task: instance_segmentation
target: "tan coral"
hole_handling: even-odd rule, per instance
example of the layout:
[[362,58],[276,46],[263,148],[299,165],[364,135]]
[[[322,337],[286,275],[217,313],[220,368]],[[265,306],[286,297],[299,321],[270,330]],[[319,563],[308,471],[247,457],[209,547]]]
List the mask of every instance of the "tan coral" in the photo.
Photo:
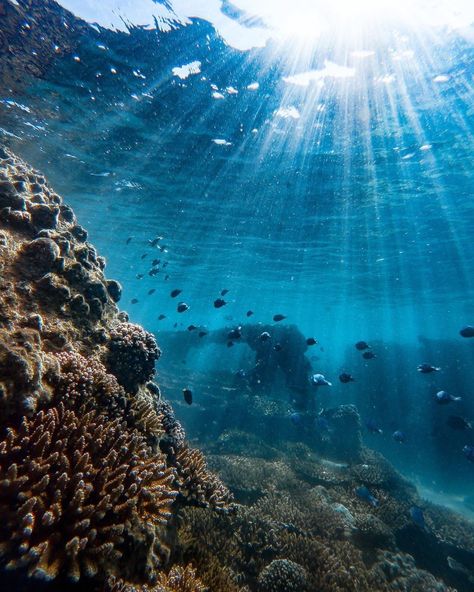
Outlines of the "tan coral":
[[9,568],[26,567],[29,574],[50,579],[62,574],[76,581],[83,575],[94,576],[104,563],[117,560],[122,553],[123,536],[137,519],[157,525],[167,522],[175,493],[171,487],[173,475],[161,458],[147,458],[147,449],[143,439],[135,432],[127,432],[117,420],[111,422],[92,411],[80,416],[61,405],[46,412],[41,412],[32,420],[24,419],[19,430],[9,429],[5,438],[0,445],[0,507],[2,516],[1,537],[1,552],[7,559]]
[[167,573],[161,572],[158,576],[156,584],[152,586],[144,585],[138,585],[124,582],[113,577],[110,577],[105,588],[105,592],[206,592],[207,589],[197,577],[195,569],[192,566],[188,565],[184,567],[179,566],[175,566]]

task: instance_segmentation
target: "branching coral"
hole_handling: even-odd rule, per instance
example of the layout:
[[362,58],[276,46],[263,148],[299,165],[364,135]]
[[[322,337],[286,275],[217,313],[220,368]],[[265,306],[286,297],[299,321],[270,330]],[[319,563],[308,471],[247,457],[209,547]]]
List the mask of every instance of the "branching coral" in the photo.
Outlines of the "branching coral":
[[25,418],[19,430],[8,429],[6,437],[0,444],[0,509],[2,517],[0,551],[9,560],[8,567],[26,567],[30,575],[51,579],[61,574],[77,581],[81,575],[94,576],[101,565],[120,557],[124,534],[137,519],[156,525],[167,522],[175,493],[172,489],[173,472],[167,468],[161,457],[147,458],[148,451],[143,439],[138,433],[126,431],[118,420],[112,421],[91,411],[81,416],[61,405],[46,412],[40,412],[31,420]]
[[308,589],[308,579],[306,571],[302,566],[288,559],[278,559],[273,561],[263,569],[258,578],[259,587],[259,591],[264,592],[303,592]]
[[186,445],[181,448],[174,456],[171,463],[176,467],[179,490],[181,495],[187,503],[193,503],[205,507],[209,506],[217,510],[229,510],[232,499],[232,495],[227,487],[222,483],[218,477],[207,468],[207,464],[204,456],[202,452],[196,449],[191,448]]
[[131,392],[136,392],[139,384],[144,383],[151,379],[155,372],[155,362],[161,353],[153,336],[138,325],[126,322],[115,325],[110,334],[111,339],[108,345],[107,366],[124,388]]
[[108,581],[104,592],[205,592],[206,588],[197,577],[195,570],[192,566],[174,566],[167,574],[163,572],[158,574],[158,579],[156,584],[152,586],[130,584],[112,577]]

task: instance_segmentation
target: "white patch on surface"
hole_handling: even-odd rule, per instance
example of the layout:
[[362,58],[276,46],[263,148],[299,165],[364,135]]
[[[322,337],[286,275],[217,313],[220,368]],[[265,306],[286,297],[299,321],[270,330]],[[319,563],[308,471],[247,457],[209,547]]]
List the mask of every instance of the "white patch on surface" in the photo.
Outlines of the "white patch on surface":
[[213,140],[211,141],[217,145],[227,146],[231,146],[232,144],[232,143],[224,139],[220,138],[211,139]]
[[344,66],[342,66],[328,60],[325,60],[324,64],[324,68],[317,70],[311,70],[297,74],[285,77],[283,77],[283,81],[289,84],[305,87],[309,86],[310,82],[321,81],[327,78],[341,79],[342,78],[351,78],[355,77],[355,68]]
[[249,90],[253,91],[258,90],[260,85],[259,84],[258,82],[253,82],[247,86],[247,90]]
[[450,79],[451,78],[447,75],[441,74],[442,75],[438,75],[433,78],[433,82],[438,83],[444,83],[449,81]]
[[219,100],[224,99],[225,97],[222,93],[215,91],[212,94],[212,98]]
[[196,60],[196,61],[191,62],[182,66],[177,66],[172,69],[172,74],[182,79],[186,79],[191,75],[197,74],[201,72],[201,62]]
[[292,119],[296,120],[300,118],[300,114],[298,110],[295,106],[289,106],[291,107],[284,108],[280,108],[275,112],[275,116],[280,117],[284,119]]

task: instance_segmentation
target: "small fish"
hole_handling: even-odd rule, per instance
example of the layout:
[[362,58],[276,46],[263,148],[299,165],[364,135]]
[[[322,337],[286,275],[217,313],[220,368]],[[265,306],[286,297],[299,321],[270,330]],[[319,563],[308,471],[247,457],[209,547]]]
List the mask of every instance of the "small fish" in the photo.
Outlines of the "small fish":
[[280,343],[276,343],[273,348],[275,352],[276,351],[282,351],[283,348],[281,344]]
[[474,446],[470,445],[465,445],[462,450],[463,453],[469,462],[474,462]]
[[170,296],[173,298],[174,298],[179,295],[182,291],[181,289],[174,289],[170,292]]
[[401,443],[405,443],[406,441],[406,436],[404,432],[400,430],[397,430],[393,432],[392,437],[396,442]]
[[291,421],[293,425],[297,426],[301,424],[302,418],[301,414],[297,412],[294,412],[290,414],[290,421]]
[[383,431],[378,423],[373,419],[369,419],[365,421],[365,425],[367,429],[370,433],[376,433],[381,434],[384,432]]
[[190,324],[187,328],[188,331],[195,331],[193,330],[197,329],[197,327],[191,324],[191,326]]
[[156,290],[157,289],[153,288],[148,291],[148,295],[152,295]]
[[148,254],[146,253],[142,255],[141,258],[142,260],[148,256]]
[[472,424],[463,418],[459,416],[450,416],[446,421],[446,425],[455,430],[461,431],[469,429],[472,429]]
[[166,318],[166,315],[162,314],[161,313],[158,317],[158,320],[162,320]]
[[160,241],[164,238],[162,236],[158,236],[153,239],[148,239],[148,244],[149,242],[150,246],[155,247],[158,245],[159,241]]
[[461,397],[456,397],[450,394],[443,390],[440,391],[435,394],[435,400],[438,404],[443,405],[448,404],[452,402],[456,402],[461,401]]
[[352,376],[351,374],[344,372],[340,374],[339,377],[340,382],[346,384],[344,383],[354,382],[355,380]]
[[232,347],[234,346],[234,342],[229,340],[228,342],[227,340],[227,344],[226,344],[228,348]]
[[356,495],[361,499],[371,504],[372,506],[377,507],[379,503],[378,499],[375,498],[366,486],[359,486],[354,490]]
[[470,338],[474,337],[474,326],[467,325],[460,330],[459,333],[462,337],[469,338]]
[[259,337],[259,340],[264,341],[264,342],[270,339],[271,337],[269,333],[265,331],[261,333]]
[[154,259],[152,262],[152,266],[155,267],[159,265],[161,260],[159,259]]
[[249,317],[253,315],[254,314],[252,310],[248,310],[246,314],[247,317]]
[[364,359],[373,359],[377,357],[374,353],[370,351],[367,351],[363,353],[362,356]]
[[285,315],[279,314],[275,314],[273,317],[273,321],[275,322],[279,322],[287,318]]
[[312,337],[310,337],[306,339],[306,343],[308,346],[312,346],[318,343],[316,339]]
[[221,296],[225,296],[229,291],[228,289],[224,289],[222,290],[221,290],[220,294]]
[[423,511],[419,506],[412,506],[409,511],[410,512],[410,516],[413,521],[416,525],[422,529],[425,529],[425,521]]
[[169,262],[170,261],[165,261],[162,266],[164,268],[166,268],[168,266]]
[[178,313],[182,313],[188,310],[189,310],[190,306],[183,302],[180,302],[177,307],[177,311]]
[[167,274],[164,279],[165,281],[169,280],[170,276]]
[[139,302],[140,301],[136,298],[134,298],[130,300],[131,304],[135,304]]
[[317,387],[322,386],[332,386],[332,383],[327,380],[322,374],[316,373],[311,376],[310,381],[312,385]]
[[214,306],[215,308],[219,308],[223,307],[226,303],[222,298],[219,298],[214,301]]
[[240,326],[235,328],[230,331],[229,332],[227,336],[229,340],[236,340],[241,338],[241,331],[242,327]]
[[159,272],[160,271],[159,268],[152,268],[148,273],[148,275],[152,277],[156,276]]
[[427,374],[439,371],[442,369],[439,367],[435,367],[431,365],[426,363],[423,363],[419,365],[418,364],[417,371],[421,373]]
[[359,341],[355,344],[355,348],[360,351],[362,351],[370,348],[370,345],[366,344],[368,343],[364,341]]
[[193,401],[193,395],[191,390],[187,388],[184,388],[182,392],[183,392],[183,396],[185,401],[188,405],[191,405]]
[[133,237],[128,237],[126,241],[127,246],[130,242],[131,242]]
[[198,334],[198,335],[201,339],[202,337],[207,335],[207,332],[203,331],[200,331]]
[[144,274],[137,274],[136,277],[136,279],[142,279],[144,276]]
[[178,325],[178,324],[176,321],[173,326],[175,329]]

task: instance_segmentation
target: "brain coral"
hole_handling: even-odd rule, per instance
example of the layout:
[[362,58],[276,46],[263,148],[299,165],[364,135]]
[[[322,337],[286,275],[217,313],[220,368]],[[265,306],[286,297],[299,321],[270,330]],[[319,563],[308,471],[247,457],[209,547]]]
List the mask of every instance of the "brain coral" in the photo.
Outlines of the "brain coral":
[[7,559],[9,568],[26,567],[29,575],[51,579],[60,574],[77,581],[81,575],[93,576],[98,572],[100,565],[120,558],[125,534],[132,528],[134,520],[139,519],[155,525],[167,522],[175,493],[171,488],[173,472],[167,469],[162,457],[147,458],[148,451],[143,439],[138,433],[124,430],[118,420],[110,421],[93,411],[81,416],[61,405],[37,414],[34,419],[24,419],[19,430],[9,428],[5,438],[0,444],[0,510],[2,517],[0,532],[0,551]]

